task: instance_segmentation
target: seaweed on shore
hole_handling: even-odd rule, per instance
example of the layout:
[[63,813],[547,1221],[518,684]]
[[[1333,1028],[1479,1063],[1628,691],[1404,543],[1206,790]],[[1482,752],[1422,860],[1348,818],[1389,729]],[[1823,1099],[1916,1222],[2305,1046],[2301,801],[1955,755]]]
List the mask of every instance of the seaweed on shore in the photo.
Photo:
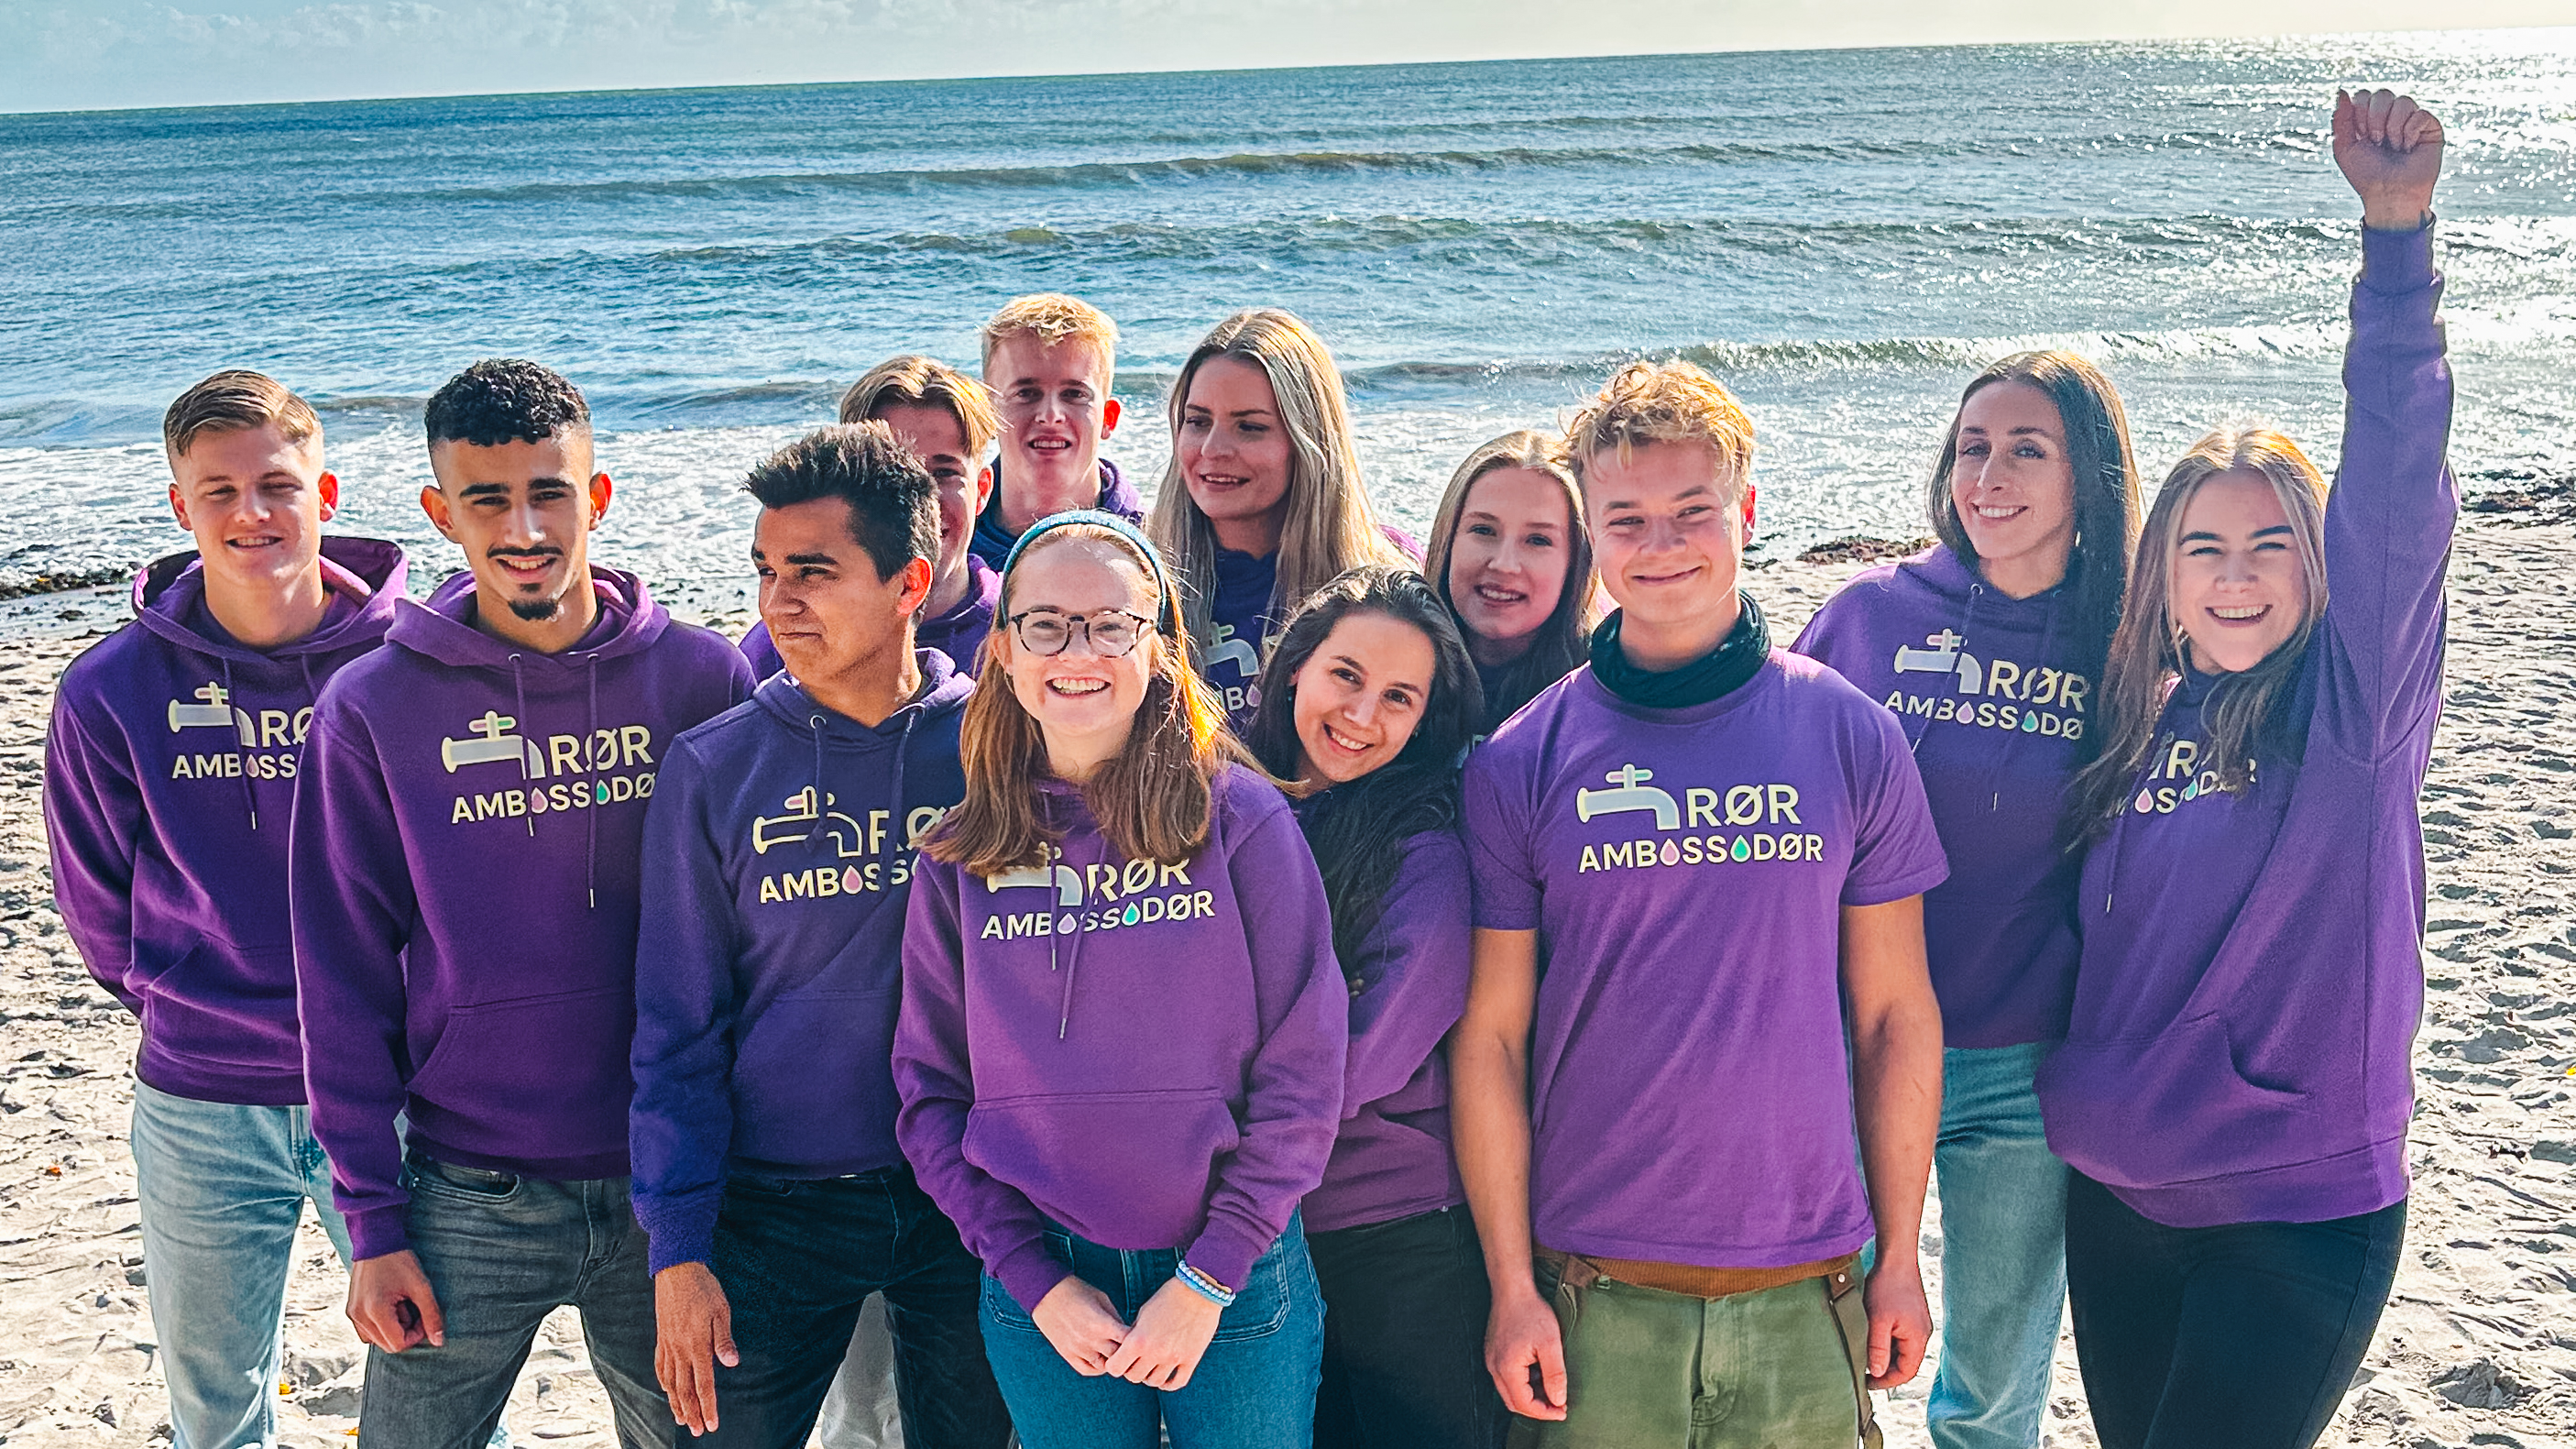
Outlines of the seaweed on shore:
[[1814,564],[1822,563],[1873,562],[1884,559],[1908,557],[1932,546],[1936,540],[1928,537],[1905,540],[1891,540],[1862,535],[1853,535],[1819,543],[1798,554],[1799,562]]
[[0,579],[0,601],[124,583],[132,577],[134,570],[131,565],[40,573],[13,579]]
[[2471,476],[2481,481],[2501,485],[2468,495],[2462,505],[2469,512],[2512,516],[2510,521],[2521,523],[2563,522],[2576,521],[2576,475],[2551,476],[2536,469],[2496,469]]

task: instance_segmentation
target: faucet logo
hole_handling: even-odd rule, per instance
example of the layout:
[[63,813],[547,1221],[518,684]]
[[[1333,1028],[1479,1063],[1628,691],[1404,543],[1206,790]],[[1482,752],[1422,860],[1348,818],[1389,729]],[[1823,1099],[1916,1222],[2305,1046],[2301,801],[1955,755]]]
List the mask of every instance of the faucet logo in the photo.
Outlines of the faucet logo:
[[1237,636],[1231,625],[1218,625],[1216,629],[1217,642],[1204,653],[1209,669],[1221,662],[1232,664],[1242,678],[1249,679],[1259,674],[1260,662],[1258,652],[1251,642]]
[[773,847],[810,840],[817,829],[832,838],[837,855],[846,859],[864,855],[868,835],[852,817],[826,808],[837,801],[835,796],[823,795],[817,803],[817,788],[810,785],[785,798],[785,813],[777,817],[755,817],[753,835],[755,853],[764,854]]
[[1956,676],[1958,693],[1975,695],[1984,687],[1984,670],[1978,660],[1960,650],[1964,637],[1946,628],[1940,632],[1927,636],[1926,642],[1934,647],[1927,649],[1900,647],[1895,652],[1893,668],[1899,673],[1910,672],[1952,673]]
[[1643,784],[1653,778],[1653,772],[1630,763],[1604,776],[1616,788],[1604,789],[1578,789],[1577,794],[1578,819],[1587,822],[1599,816],[1634,811],[1652,811],[1658,829],[1673,830],[1680,828],[1681,814],[1677,801],[1667,791]]
[[1006,888],[1030,887],[1055,889],[1061,907],[1079,907],[1084,901],[1084,886],[1080,875],[1069,865],[1058,863],[1051,866],[1037,865],[986,877],[988,892],[997,893]]
[[210,681],[194,692],[194,697],[204,703],[187,704],[174,700],[168,703],[167,716],[169,731],[175,734],[187,728],[204,727],[233,727],[241,745],[255,748],[259,743],[257,728],[247,711],[229,704],[229,692],[220,684]]
[[479,737],[462,740],[442,737],[440,748],[442,762],[447,772],[454,773],[463,765],[519,760],[528,779],[542,777],[545,773],[543,758],[536,744],[512,733],[518,723],[515,719],[487,709],[485,715],[468,725],[468,733]]

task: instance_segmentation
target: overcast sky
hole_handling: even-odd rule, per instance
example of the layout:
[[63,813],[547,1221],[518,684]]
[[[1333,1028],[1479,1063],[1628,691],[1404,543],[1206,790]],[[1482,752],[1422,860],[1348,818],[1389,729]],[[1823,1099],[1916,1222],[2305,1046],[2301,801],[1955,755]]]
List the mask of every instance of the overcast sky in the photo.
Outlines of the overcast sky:
[[1325,0],[1296,4],[1241,0],[221,0],[0,0],[0,110],[47,110],[450,94],[1585,55],[1974,42],[2280,34],[2576,23],[2576,0],[1980,0]]

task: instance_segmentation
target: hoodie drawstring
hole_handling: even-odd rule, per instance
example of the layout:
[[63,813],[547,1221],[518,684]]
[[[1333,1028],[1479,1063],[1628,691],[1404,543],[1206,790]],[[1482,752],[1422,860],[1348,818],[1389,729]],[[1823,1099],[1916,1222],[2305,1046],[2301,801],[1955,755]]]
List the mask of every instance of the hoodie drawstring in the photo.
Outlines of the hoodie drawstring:
[[[514,650],[507,656],[512,669],[516,715],[513,728],[524,735],[530,726],[530,717],[526,702],[522,656]],[[523,780],[533,781],[534,777],[529,766],[525,742],[519,751]],[[532,810],[524,819],[527,833],[531,838],[535,838],[534,814]]]
[[259,827],[255,788],[253,784],[250,764],[238,722],[246,713],[236,699],[234,677],[230,659],[219,655],[218,660],[222,668],[225,706],[235,711],[235,719],[225,721],[230,733],[250,827],[255,832]]
[[[586,833],[586,886],[589,910],[596,910],[597,825],[600,803],[595,788],[592,805],[585,813]],[[587,656],[589,687],[588,713],[586,739],[595,748],[599,734],[599,654],[595,651]]]

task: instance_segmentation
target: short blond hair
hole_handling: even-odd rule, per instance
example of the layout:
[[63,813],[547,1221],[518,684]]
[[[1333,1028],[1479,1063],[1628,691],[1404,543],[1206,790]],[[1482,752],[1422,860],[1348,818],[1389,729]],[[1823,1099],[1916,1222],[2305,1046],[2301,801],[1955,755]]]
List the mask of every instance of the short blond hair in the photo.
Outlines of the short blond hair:
[[165,449],[175,464],[203,434],[246,430],[273,423],[290,443],[303,444],[321,434],[319,416],[308,402],[267,375],[244,368],[216,372],[183,392],[166,410],[163,422]]
[[1745,409],[1729,391],[1697,366],[1684,361],[1637,362],[1622,368],[1577,413],[1565,430],[1567,458],[1579,482],[1585,479],[1591,459],[1613,449],[1624,463],[1637,446],[1659,443],[1708,442],[1733,478],[1738,496],[1749,475],[1755,449],[1755,428]]
[[874,420],[881,409],[891,406],[933,406],[947,409],[960,425],[970,460],[981,458],[1003,429],[985,386],[952,367],[921,355],[898,355],[871,368],[842,397],[838,411],[839,423],[852,424]]
[[1118,335],[1116,323],[1097,307],[1065,293],[1040,293],[1014,297],[981,326],[980,333],[983,365],[989,370],[994,353],[1003,342],[1018,336],[1035,336],[1043,345],[1056,346],[1072,339],[1090,344],[1098,352],[1104,386],[1113,375]]

